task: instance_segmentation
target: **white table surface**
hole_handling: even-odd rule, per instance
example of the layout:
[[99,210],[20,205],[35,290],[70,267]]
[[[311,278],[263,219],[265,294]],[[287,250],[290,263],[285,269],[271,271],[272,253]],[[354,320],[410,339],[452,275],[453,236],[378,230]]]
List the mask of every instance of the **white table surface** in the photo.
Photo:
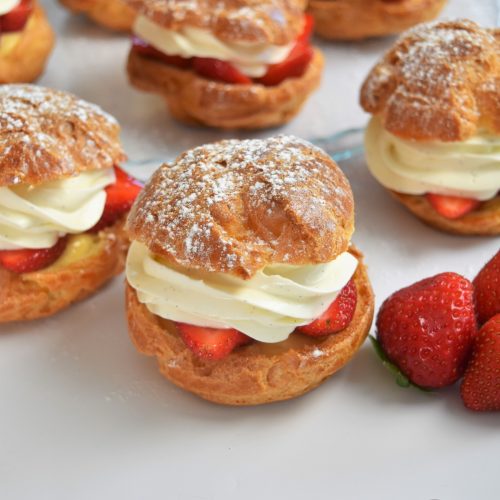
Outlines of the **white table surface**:
[[[293,401],[253,408],[229,408],[212,405],[174,387],[159,375],[154,360],[137,354],[127,336],[123,300],[123,278],[118,278],[98,295],[48,320],[0,327],[0,496],[1,500],[176,499],[304,499],[491,500],[500,498],[499,462],[500,444],[500,414],[475,414],[464,409],[456,386],[433,395],[398,388],[367,344],[347,367],[314,392]],[[43,1],[58,34],[58,44],[41,84],[69,90],[104,107],[121,121],[125,146],[131,158],[170,157],[185,148],[232,134],[183,127],[175,123],[165,112],[161,99],[132,90],[125,80],[123,66],[129,44],[126,37],[114,35],[70,15],[50,0]],[[378,304],[395,289],[439,272],[456,271],[472,278],[499,246],[498,239],[452,237],[423,226],[388,196],[368,175],[361,159],[342,164],[353,185],[357,204],[356,244],[365,252]],[[357,105],[357,91],[366,73],[391,40],[352,44],[321,44],[327,55],[328,65],[323,84],[294,122],[280,130],[307,138],[330,134],[348,127],[362,125],[367,119]],[[452,0],[443,16],[469,17],[491,26],[494,22],[493,2],[482,0]],[[250,136],[266,136],[276,132],[267,131]]]

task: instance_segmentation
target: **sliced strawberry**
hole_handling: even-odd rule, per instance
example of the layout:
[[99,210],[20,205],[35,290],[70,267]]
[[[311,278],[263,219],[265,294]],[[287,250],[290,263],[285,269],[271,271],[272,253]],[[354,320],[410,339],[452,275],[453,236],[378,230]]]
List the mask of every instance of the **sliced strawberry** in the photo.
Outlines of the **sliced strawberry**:
[[244,345],[252,341],[252,339],[244,334],[234,329],[219,329],[200,327],[183,323],[176,323],[177,328],[183,340],[189,349],[197,356],[202,359],[209,360],[221,360],[230,354],[236,347]]
[[336,299],[322,315],[311,323],[297,328],[298,332],[314,337],[319,337],[339,332],[347,327],[352,321],[356,307],[357,301],[357,288],[352,278],[347,285],[340,292]]
[[0,32],[4,33],[11,32],[15,32],[23,30],[27,22],[33,11],[33,0],[21,0],[20,4],[9,12],[0,17]]
[[307,13],[304,18],[304,28],[301,34],[298,38],[294,47],[286,59],[280,63],[269,66],[267,74],[255,81],[266,86],[273,86],[278,85],[288,78],[300,77],[304,74],[314,55],[314,52],[309,42],[314,26],[314,18]]
[[266,74],[262,77],[255,80],[265,86],[274,86],[278,85],[288,78],[299,77],[304,74],[312,59],[314,54],[313,49],[308,43],[298,42],[285,60],[278,64],[270,65]]
[[439,195],[440,194],[427,193],[426,197],[429,202],[439,214],[448,219],[457,219],[469,213],[478,207],[481,203],[480,201],[463,197]]
[[169,65],[175,66],[184,69],[186,69],[190,67],[192,63],[192,58],[184,58],[180,56],[170,55],[165,54],[153,47],[143,40],[133,35],[132,40],[133,50],[142,55],[151,58],[159,60]]
[[241,72],[229,62],[211,58],[205,58],[195,57],[193,60],[193,67],[197,74],[206,78],[217,81],[233,84],[251,84],[253,80]]
[[9,250],[0,251],[0,265],[10,271],[17,274],[33,272],[47,267],[54,263],[63,253],[67,244],[67,238],[64,237],[59,239],[53,247],[42,249],[31,249]]
[[137,180],[118,167],[114,167],[116,178],[116,182],[106,188],[107,198],[103,214],[99,222],[88,232],[96,232],[111,225],[124,214],[129,211],[136,198],[142,189],[143,185]]
[[302,32],[300,36],[298,37],[297,42],[309,42],[310,39],[314,28],[314,17],[310,14],[305,14],[304,19],[304,27]]

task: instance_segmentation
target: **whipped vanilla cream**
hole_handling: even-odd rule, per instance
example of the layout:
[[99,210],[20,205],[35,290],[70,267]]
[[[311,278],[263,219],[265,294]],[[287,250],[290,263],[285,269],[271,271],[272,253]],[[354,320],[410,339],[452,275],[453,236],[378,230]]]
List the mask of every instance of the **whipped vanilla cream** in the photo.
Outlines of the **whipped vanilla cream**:
[[0,15],[3,15],[9,12],[16,7],[21,3],[21,0],[0,0]]
[[421,195],[428,193],[465,197],[483,201],[494,198],[500,189],[500,138],[483,132],[463,142],[430,142],[403,140],[388,132],[383,126],[380,117],[373,117],[367,128],[365,139],[366,157],[369,169],[378,181],[387,188],[404,194]]
[[82,172],[77,176],[31,186],[21,184],[0,188],[0,250],[7,250],[23,248],[48,248],[54,245],[61,235],[80,233],[92,228],[101,218],[106,200],[105,187],[115,182],[115,176],[113,168]]
[[210,31],[193,27],[187,27],[178,32],[164,28],[144,16],[139,15],[136,19],[133,29],[134,33],[147,43],[165,54],[179,56],[186,58],[197,57],[208,57],[230,62],[239,70],[246,75],[253,78],[263,77],[266,73],[268,65],[279,63],[286,59],[293,47],[294,43],[283,46],[243,43],[224,43],[212,35]]
[[327,309],[354,274],[358,264],[357,258],[347,252],[340,255],[333,261],[323,264],[299,266],[280,264],[267,266],[247,281],[228,274],[186,269],[166,265],[158,260],[143,243],[133,241],[127,258],[126,273],[128,282],[136,290],[138,298],[152,313],[169,320],[200,326],[216,328],[234,328],[261,342],[272,343],[284,341],[297,326],[308,324],[322,314]]

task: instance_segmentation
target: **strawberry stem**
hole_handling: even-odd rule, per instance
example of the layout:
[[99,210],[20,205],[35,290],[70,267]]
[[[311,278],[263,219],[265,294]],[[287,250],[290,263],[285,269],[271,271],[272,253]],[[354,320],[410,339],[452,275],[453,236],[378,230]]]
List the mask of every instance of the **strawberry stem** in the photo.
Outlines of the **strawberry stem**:
[[424,388],[413,383],[410,380],[395,364],[390,361],[379,342],[374,336],[370,335],[369,337],[373,347],[377,355],[380,359],[384,367],[390,371],[393,375],[398,386],[405,388],[414,387],[424,392],[433,392],[428,389]]

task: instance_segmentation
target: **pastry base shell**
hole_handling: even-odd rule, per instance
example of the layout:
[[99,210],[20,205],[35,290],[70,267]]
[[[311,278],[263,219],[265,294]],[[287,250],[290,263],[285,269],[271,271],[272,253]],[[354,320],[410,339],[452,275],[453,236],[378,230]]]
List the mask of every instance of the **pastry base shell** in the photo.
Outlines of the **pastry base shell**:
[[330,335],[322,339],[316,339],[299,334],[292,334],[287,341],[276,344],[254,343],[237,349],[221,361],[205,361],[198,358],[188,349],[176,331],[174,324],[151,313],[137,298],[136,291],[127,285],[126,296],[128,323],[131,337],[139,352],[157,358],[161,373],[174,384],[207,400],[224,405],[256,405],[294,398],[314,389],[348,362],[362,345],[371,327],[374,308],[374,297],[360,252],[352,248],[353,253],[360,261],[355,277],[358,294],[358,301],[354,317],[350,325],[340,333]]

